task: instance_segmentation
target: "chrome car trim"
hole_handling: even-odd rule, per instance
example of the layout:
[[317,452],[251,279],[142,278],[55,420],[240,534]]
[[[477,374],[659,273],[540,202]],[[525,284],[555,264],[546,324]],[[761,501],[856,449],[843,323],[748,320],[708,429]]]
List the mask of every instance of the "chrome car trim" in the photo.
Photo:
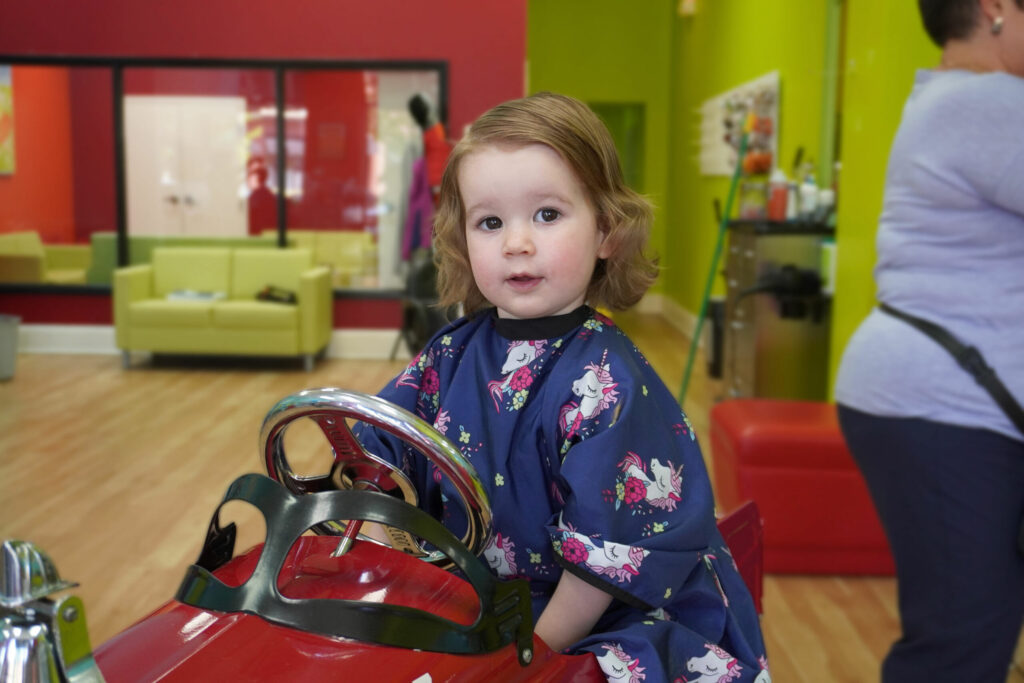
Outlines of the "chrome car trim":
[[5,540],[0,548],[0,607],[13,608],[39,599],[56,592],[79,585],[62,579],[48,555],[29,542],[17,540]]
[[78,585],[61,579],[48,555],[29,542],[7,539],[0,550],[0,667],[0,683],[101,683],[105,680],[95,664],[87,628],[84,605],[78,596],[69,595],[54,599],[50,594]]

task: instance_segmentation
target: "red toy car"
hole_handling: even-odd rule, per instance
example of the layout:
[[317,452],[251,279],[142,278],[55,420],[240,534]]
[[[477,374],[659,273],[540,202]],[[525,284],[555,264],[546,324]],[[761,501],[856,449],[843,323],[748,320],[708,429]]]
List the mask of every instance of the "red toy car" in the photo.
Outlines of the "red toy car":
[[[0,683],[35,681],[86,681],[315,680],[478,681],[500,672],[501,681],[605,681],[594,655],[555,654],[533,633],[528,584],[523,580],[498,580],[477,556],[490,540],[490,506],[471,466],[454,446],[419,418],[376,397],[333,389],[315,389],[284,398],[268,413],[261,431],[262,452],[270,477],[248,473],[231,484],[222,502],[245,500],[260,510],[267,525],[266,542],[234,557],[235,524],[221,526],[217,507],[198,561],[188,569],[175,598],[92,652],[86,630],[84,608],[77,596],[47,597],[74,585],[61,580],[47,556],[27,542],[6,541],[0,559]],[[363,450],[347,426],[348,418],[364,421],[395,434],[425,454],[456,485],[471,523],[461,540],[416,506],[416,492],[403,473]],[[301,478],[290,470],[282,438],[289,424],[302,417],[316,421],[332,446],[335,462],[327,475]],[[759,567],[760,524],[728,522],[743,534],[745,549],[735,554],[743,569]],[[384,526],[393,547],[370,541],[354,542],[364,520]],[[755,600],[759,599],[760,575],[743,574],[756,580]]]

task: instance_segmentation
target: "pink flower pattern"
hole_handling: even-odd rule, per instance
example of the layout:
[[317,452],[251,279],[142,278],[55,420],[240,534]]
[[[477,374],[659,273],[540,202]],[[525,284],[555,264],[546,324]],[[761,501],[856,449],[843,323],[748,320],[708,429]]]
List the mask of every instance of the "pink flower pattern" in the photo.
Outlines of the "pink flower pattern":
[[429,367],[424,370],[421,382],[421,388],[423,392],[431,395],[436,393],[439,391],[440,383],[437,371],[433,367]]
[[533,382],[532,372],[528,366],[523,366],[515,371],[509,382],[510,388],[514,391],[519,391],[528,388]]
[[629,477],[625,482],[624,502],[629,505],[644,500],[647,494],[647,489],[644,483],[639,479],[635,477]]
[[588,553],[585,545],[580,540],[573,537],[565,537],[561,544],[561,551],[564,558],[569,562],[573,564],[579,564],[585,561],[588,557]]

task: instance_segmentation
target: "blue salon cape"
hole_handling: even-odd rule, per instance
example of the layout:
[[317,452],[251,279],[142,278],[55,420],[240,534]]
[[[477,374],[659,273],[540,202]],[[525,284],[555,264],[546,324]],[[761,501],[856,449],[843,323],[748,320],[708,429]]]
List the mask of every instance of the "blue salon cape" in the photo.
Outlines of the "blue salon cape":
[[[589,636],[568,651],[593,651],[609,681],[770,681],[759,622],[752,600],[716,527],[712,491],[699,446],[689,422],[672,395],[631,340],[607,318],[584,306],[569,314],[536,320],[498,319],[492,310],[457,320],[442,330],[379,395],[417,414],[446,435],[477,469],[493,508],[494,539],[482,554],[498,577],[524,577],[530,582],[535,620],[541,614],[563,571],[569,571],[614,596],[611,605]],[[421,505],[460,537],[466,528],[459,496],[422,455],[387,435],[361,424],[356,432],[368,451],[403,467],[418,489]]]

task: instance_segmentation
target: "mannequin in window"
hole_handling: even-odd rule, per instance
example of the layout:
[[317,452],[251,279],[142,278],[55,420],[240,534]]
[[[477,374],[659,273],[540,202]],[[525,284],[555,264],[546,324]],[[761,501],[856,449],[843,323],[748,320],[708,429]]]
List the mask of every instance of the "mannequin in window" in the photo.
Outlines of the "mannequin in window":
[[439,192],[443,172],[452,147],[447,138],[445,129],[442,123],[437,120],[430,101],[424,93],[417,93],[409,100],[408,105],[410,113],[423,132],[424,157],[426,164],[427,179],[435,206]]

